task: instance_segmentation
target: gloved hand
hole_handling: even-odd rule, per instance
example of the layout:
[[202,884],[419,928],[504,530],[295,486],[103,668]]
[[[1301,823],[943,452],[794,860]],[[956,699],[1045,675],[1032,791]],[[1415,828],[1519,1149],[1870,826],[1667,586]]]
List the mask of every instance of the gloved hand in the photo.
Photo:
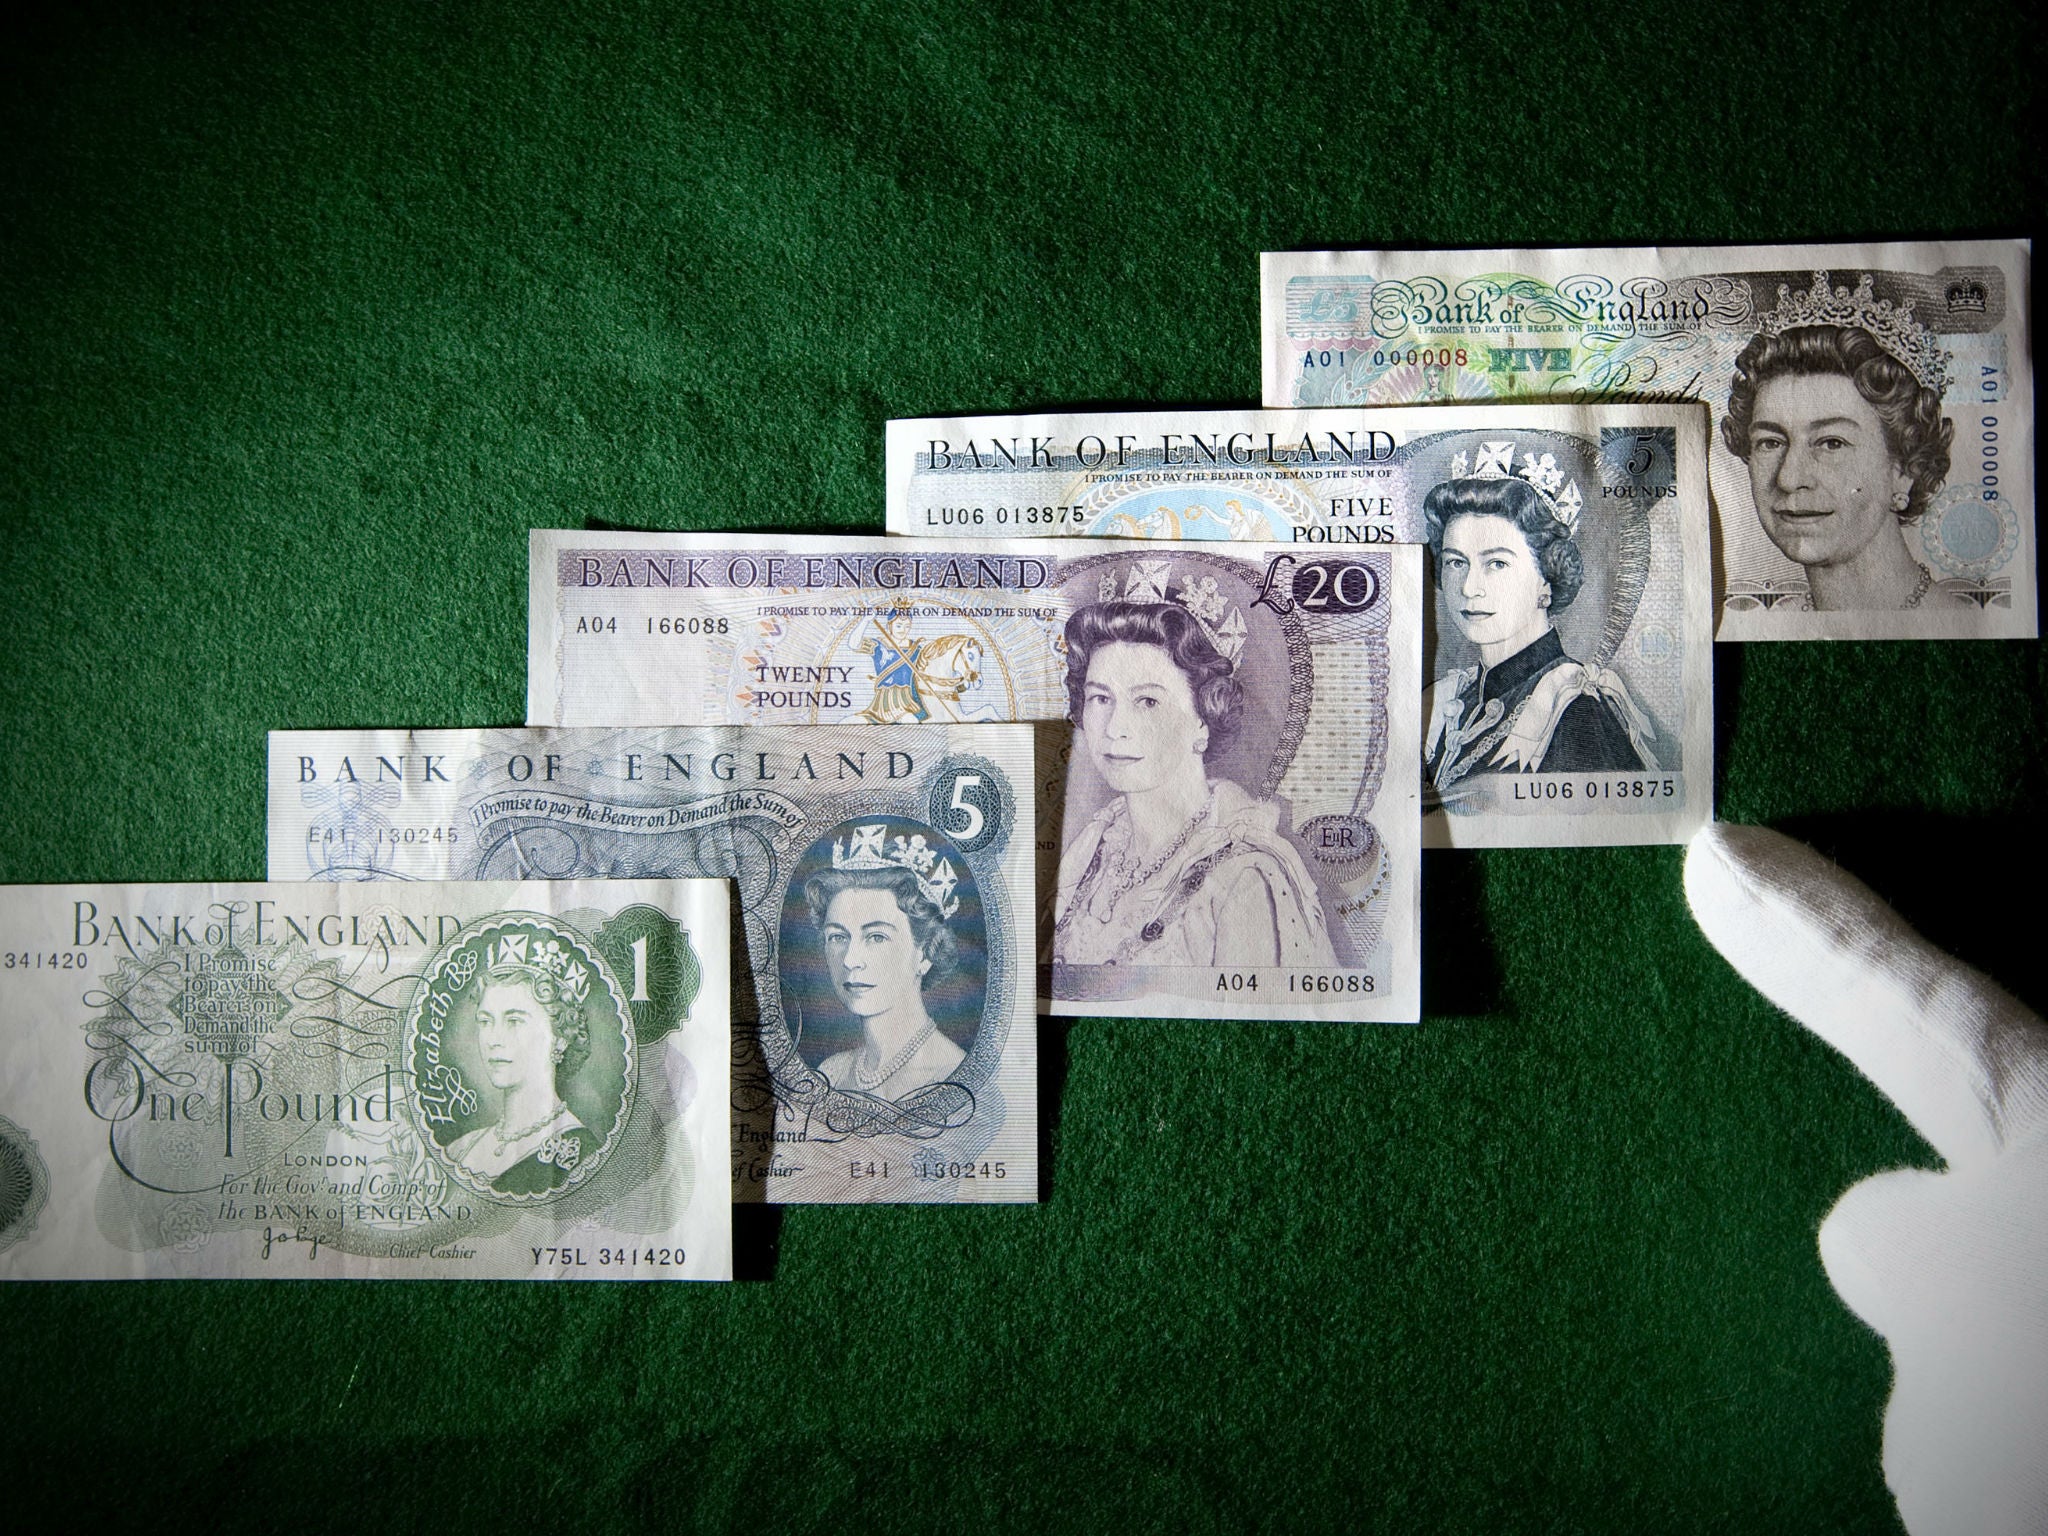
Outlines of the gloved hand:
[[[1990,980],[1926,943],[1861,883],[1806,846],[1762,828],[1716,824],[1697,835],[1686,856],[1685,886],[1693,914],[1712,944],[1763,994],[1852,1061],[1896,1106],[1948,1164],[1945,1173],[1905,1168],[1869,1177],[1846,1191],[1819,1229],[1821,1260],[1838,1295],[1890,1345],[1895,1378],[1884,1424],[1883,1469],[1907,1529],[1918,1536],[2048,1533],[2048,1027]],[[2039,966],[2042,951],[2015,958]]]

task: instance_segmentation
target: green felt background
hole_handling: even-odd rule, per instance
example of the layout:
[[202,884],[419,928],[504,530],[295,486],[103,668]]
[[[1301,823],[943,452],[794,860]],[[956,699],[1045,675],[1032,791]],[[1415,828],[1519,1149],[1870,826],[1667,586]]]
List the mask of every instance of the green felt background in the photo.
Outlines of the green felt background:
[[[2040,34],[2016,6],[1701,4],[1649,14],[1627,6],[827,5],[291,4],[66,9],[0,48],[1,881],[259,879],[267,728],[515,723],[523,713],[525,530],[534,525],[879,530],[886,417],[1100,403],[1255,402],[1259,251],[1288,245],[1786,240],[2038,230],[2044,165],[2020,131],[2039,106]],[[1694,931],[1672,849],[1432,856],[1425,869],[1429,1017],[1420,1029],[1084,1022],[1046,1028],[1049,1193],[1033,1210],[802,1209],[741,1220],[742,1285],[17,1285],[0,1292],[7,1509],[256,1528],[1062,1528],[1824,1532],[1895,1528],[1877,1464],[1887,1355],[1826,1288],[1815,1223],[1851,1180],[1931,1153],[1855,1073],[1749,992]],[[2048,675],[2036,644],[1719,647],[1720,812],[1817,839],[1960,950],[2044,1002],[2037,910],[2004,892],[2041,868]]]

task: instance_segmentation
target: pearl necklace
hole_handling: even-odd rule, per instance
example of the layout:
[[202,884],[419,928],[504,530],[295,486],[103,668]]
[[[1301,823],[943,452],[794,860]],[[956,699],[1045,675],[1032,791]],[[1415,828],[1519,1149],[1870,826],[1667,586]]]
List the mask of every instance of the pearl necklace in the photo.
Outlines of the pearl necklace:
[[562,1114],[567,1106],[558,1097],[550,1110],[539,1119],[524,1127],[508,1132],[494,1126],[492,1132],[498,1152],[502,1154],[510,1145],[537,1132]]
[[935,1021],[928,1019],[925,1025],[885,1067],[872,1075],[863,1068],[861,1061],[866,1054],[865,1048],[855,1060],[853,1076],[857,1085],[864,1090],[872,1089],[891,1077],[904,1066],[935,1030]]

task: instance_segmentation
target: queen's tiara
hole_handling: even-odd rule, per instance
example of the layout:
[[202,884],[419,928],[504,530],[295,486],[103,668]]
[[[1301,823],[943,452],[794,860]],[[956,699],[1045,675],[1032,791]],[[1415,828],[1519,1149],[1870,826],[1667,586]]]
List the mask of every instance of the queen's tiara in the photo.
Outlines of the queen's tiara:
[[1941,348],[1930,330],[1914,318],[1910,299],[1897,304],[1875,298],[1871,274],[1863,273],[1855,290],[1830,286],[1826,271],[1814,271],[1812,289],[1795,293],[1784,283],[1778,288],[1778,308],[1759,317],[1758,328],[1763,335],[1773,337],[1793,329],[1823,326],[1851,327],[1863,330],[1886,352],[1907,368],[1922,386],[1942,395],[1951,383],[1952,354]]
[[1475,466],[1466,452],[1458,452],[1451,461],[1450,476],[1452,480],[1497,480],[1518,479],[1534,488],[1567,535],[1575,534],[1584,499],[1576,481],[1570,481],[1551,453],[1525,453],[1519,467],[1514,464],[1515,445],[1511,442],[1481,443]]
[[938,908],[942,918],[951,918],[960,906],[955,888],[959,880],[949,860],[939,856],[921,833],[906,833],[890,838],[886,822],[853,826],[850,848],[846,840],[835,840],[832,855],[833,869],[845,871],[868,871],[901,868],[914,874],[921,894]]
[[1212,645],[1235,669],[1246,642],[1246,624],[1241,610],[1220,591],[1215,577],[1183,576],[1181,589],[1169,597],[1172,575],[1167,560],[1142,559],[1135,562],[1121,585],[1114,572],[1104,572],[1099,581],[1099,600],[1149,605],[1172,602],[1193,616]]
[[561,996],[573,1004],[582,1004],[588,995],[589,971],[557,940],[551,937],[534,943],[530,935],[511,933],[502,936],[487,949],[486,971],[510,968],[545,976],[554,982]]

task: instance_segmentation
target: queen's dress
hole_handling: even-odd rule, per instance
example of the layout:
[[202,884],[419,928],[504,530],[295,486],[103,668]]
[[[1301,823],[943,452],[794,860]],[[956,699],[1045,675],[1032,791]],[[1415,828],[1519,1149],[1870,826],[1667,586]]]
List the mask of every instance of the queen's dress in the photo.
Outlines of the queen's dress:
[[1546,630],[1540,637],[1496,666],[1457,668],[1438,677],[1426,694],[1424,755],[1427,778],[1442,795],[1470,774],[1490,772],[1590,772],[1643,770],[1651,761],[1649,742],[1654,731],[1616,673],[1572,661],[1554,630]]
[[1301,856],[1279,831],[1277,805],[1254,799],[1233,781],[1213,781],[1208,804],[1178,842],[1158,858],[1141,864],[1130,857],[1131,825],[1124,797],[1119,796],[1092,817],[1062,858],[1055,910],[1054,957],[1069,965],[1328,966],[1336,963],[1319,898]]
[[579,1163],[596,1151],[600,1140],[567,1107],[558,1104],[553,1115],[545,1122],[501,1139],[495,1126],[482,1127],[452,1142],[447,1150],[450,1158],[477,1179],[502,1195],[550,1193],[570,1181]]

